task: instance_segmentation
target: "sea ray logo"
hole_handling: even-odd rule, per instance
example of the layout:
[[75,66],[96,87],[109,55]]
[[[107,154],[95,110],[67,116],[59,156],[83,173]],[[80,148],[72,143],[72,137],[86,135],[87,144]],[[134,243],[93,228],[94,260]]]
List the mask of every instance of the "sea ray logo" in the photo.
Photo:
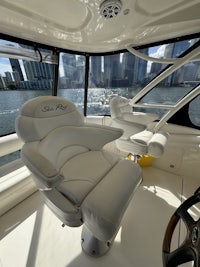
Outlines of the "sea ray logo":
[[53,111],[62,110],[63,111],[67,109],[67,105],[64,105],[60,103],[52,106],[48,105],[43,107],[41,110],[43,112],[49,112]]

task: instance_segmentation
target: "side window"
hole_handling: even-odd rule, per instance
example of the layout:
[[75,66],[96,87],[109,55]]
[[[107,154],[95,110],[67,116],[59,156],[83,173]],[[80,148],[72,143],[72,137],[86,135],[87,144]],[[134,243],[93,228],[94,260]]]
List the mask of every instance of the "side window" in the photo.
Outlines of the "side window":
[[58,96],[70,99],[74,104],[82,110],[84,109],[84,98],[85,76],[85,56],[73,54],[64,53],[60,53],[60,58],[59,63],[60,61],[59,70],[59,75],[58,92]]
[[[148,70],[148,61],[142,59],[137,57],[129,52],[125,52],[112,55],[96,56],[90,56],[90,73],[89,77],[88,100],[88,104],[87,115],[110,115],[109,105],[110,99],[117,94],[125,97],[129,99],[133,98],[154,76],[155,78],[156,72],[149,75]],[[145,54],[149,54],[150,50],[147,48],[141,50],[141,52]]]
[[[152,106],[154,110],[159,116],[161,118],[172,108],[188,94],[199,84],[200,74],[200,64],[199,60],[194,62],[190,62],[184,65],[159,83],[146,94],[137,102],[138,106],[142,106],[144,112],[148,112],[150,108],[146,108],[145,105]],[[190,119],[193,124],[197,126],[197,121],[199,120],[198,111],[199,108],[197,103],[200,103],[196,99],[193,104],[191,101],[189,112]],[[177,119],[176,124],[180,124],[180,120]],[[189,126],[192,127],[192,124]],[[189,117],[188,122],[189,124]],[[158,106],[158,108],[155,107]],[[184,116],[185,119],[185,113]]]
[[199,96],[194,99],[194,100],[190,102],[188,112],[190,120],[195,126],[200,127],[200,94]]
[[[52,95],[52,87],[54,76],[54,69],[52,64],[38,62],[33,60],[30,55],[35,54],[35,50],[31,47],[16,43],[3,40],[0,40],[0,47],[8,51],[12,51],[7,53],[7,57],[0,57],[0,137],[11,134],[15,132],[15,120],[19,113],[19,110],[24,103],[25,102],[30,99],[42,95]],[[0,157],[0,167],[8,163],[13,162],[20,157],[19,151],[17,151]],[[27,56],[22,59],[18,57],[12,56],[18,51],[20,52],[25,51]],[[40,55],[43,52],[51,57],[52,51],[40,49]]]
[[[39,62],[13,58],[11,56],[7,58],[0,57],[0,123],[0,136],[7,135],[11,133],[15,132],[14,123],[19,111],[20,107],[29,99],[42,95],[52,95],[52,86],[54,74],[53,68],[52,64],[43,63]],[[31,47],[15,43],[7,42],[0,39],[0,45],[10,46],[17,49],[23,48],[28,50],[28,49],[33,51],[35,50]],[[52,53],[46,49],[45,52]]]

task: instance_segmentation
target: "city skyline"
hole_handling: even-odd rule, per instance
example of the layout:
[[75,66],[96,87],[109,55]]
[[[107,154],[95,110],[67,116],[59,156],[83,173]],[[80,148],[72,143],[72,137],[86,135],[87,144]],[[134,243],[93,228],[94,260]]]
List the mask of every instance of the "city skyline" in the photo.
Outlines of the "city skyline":
[[[4,76],[6,71],[12,72],[12,69],[9,60],[9,58],[1,57],[0,58],[0,75],[3,76]],[[162,57],[163,56],[163,52],[165,45],[161,45],[163,46],[156,47],[158,46],[150,48],[149,53],[150,56],[158,57]],[[12,42],[0,39],[0,45],[9,46],[14,46],[19,47],[19,44]],[[23,67],[22,60],[19,60],[20,65],[22,69],[22,73],[23,73],[25,81],[27,79],[26,76],[25,71]],[[62,65],[61,67],[59,71],[60,71],[60,75],[61,77],[64,76],[64,70]],[[62,64],[62,62],[60,63]]]
[[[162,70],[167,65],[144,60],[135,56],[129,52],[122,53],[105,56],[90,56],[89,86],[94,87],[129,87],[137,85],[145,86],[148,82]],[[53,77],[53,65],[45,63],[25,60],[20,60],[13,58],[0,58],[0,88],[18,89],[31,89],[32,87],[40,89],[45,88],[52,85]],[[84,88],[85,70],[85,56],[66,53],[60,53],[59,80],[59,84],[60,88]],[[146,48],[140,51],[144,54],[159,58],[173,58],[178,56],[190,47],[192,43],[191,41],[184,41],[173,44],[167,44],[151,48]],[[185,76],[187,81],[197,81],[200,77],[200,62],[193,62],[186,65],[180,70],[165,79],[162,83],[168,86],[173,85],[184,83]],[[21,45],[21,47],[28,48],[27,46]],[[9,46],[14,46],[10,44],[6,44]]]

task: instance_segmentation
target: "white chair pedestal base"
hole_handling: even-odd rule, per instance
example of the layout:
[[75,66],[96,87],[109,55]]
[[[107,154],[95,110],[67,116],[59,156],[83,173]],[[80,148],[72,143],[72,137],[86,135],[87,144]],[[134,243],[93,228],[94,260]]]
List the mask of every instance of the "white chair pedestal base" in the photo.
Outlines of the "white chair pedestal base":
[[112,244],[112,241],[102,241],[93,236],[93,235],[84,224],[83,226],[81,238],[82,242],[82,248],[85,253],[90,256],[96,257],[100,257],[107,253],[109,250]]

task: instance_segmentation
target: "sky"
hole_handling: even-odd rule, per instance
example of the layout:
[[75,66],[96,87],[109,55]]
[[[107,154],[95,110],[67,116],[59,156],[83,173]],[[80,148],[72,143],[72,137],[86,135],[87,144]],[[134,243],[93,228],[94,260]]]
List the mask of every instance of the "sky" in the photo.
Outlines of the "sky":
[[[3,77],[4,76],[6,75],[3,73],[7,71],[12,72],[12,70],[10,64],[9,59],[4,57],[0,57],[0,73]],[[11,44],[17,46],[18,46],[17,44],[7,41],[4,40],[0,40],[0,46],[3,45]]]
[[5,58],[2,58],[1,56],[0,61],[0,73],[3,77],[4,76],[6,75],[3,73],[7,71],[12,72],[11,65],[10,67],[9,59]]
[[160,58],[164,56],[165,49],[166,45],[163,45],[159,46],[151,47],[149,53],[150,51],[149,55],[152,57]]

